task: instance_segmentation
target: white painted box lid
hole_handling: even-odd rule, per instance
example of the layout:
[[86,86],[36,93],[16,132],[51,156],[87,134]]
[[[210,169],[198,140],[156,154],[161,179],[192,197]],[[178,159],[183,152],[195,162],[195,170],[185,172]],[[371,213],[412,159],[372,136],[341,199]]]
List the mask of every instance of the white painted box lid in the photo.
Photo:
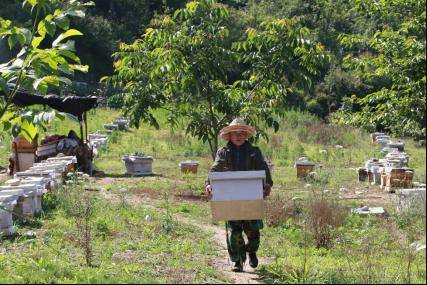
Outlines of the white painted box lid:
[[212,198],[212,202],[225,201],[244,201],[263,200],[263,181],[266,176],[265,171],[228,171],[226,172],[211,172],[209,176],[211,183],[213,197]]
[[209,179],[210,181],[221,180],[236,180],[261,179],[265,179],[266,177],[265,170],[260,170],[262,171],[236,171],[216,172],[211,172],[209,175]]

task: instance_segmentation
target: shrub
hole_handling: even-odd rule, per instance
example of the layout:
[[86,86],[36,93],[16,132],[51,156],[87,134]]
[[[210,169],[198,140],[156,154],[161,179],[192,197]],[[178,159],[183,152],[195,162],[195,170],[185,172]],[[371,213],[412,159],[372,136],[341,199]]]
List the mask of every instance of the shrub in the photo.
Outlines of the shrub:
[[308,222],[314,238],[317,247],[331,248],[334,237],[334,230],[344,224],[344,210],[337,202],[323,198],[321,199],[313,199],[308,202]]

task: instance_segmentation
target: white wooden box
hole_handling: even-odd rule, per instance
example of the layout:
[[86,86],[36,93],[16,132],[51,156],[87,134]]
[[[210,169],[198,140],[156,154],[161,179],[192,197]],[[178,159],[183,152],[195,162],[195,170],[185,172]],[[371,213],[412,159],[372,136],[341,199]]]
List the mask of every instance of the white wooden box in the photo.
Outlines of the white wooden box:
[[209,175],[209,179],[211,184],[213,196],[211,202],[211,206],[213,221],[247,220],[263,219],[264,217],[263,182],[266,176],[264,169],[263,171],[239,171],[217,172],[211,172]]
[[[27,170],[31,167],[32,167],[35,162],[36,158],[36,157],[35,153],[18,153],[18,158],[19,170],[17,169],[16,171],[23,171]],[[13,157],[14,155],[16,160],[16,154],[13,154]]]

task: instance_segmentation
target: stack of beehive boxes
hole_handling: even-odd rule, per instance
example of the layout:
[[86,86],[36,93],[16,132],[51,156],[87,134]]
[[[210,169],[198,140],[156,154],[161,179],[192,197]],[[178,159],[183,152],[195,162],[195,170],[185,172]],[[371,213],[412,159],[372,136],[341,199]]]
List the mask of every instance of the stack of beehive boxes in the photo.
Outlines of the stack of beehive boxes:
[[33,143],[28,141],[21,135],[13,140],[12,147],[11,159],[16,163],[13,168],[12,173],[19,171],[24,171],[28,169],[32,166],[36,159],[37,141],[37,136],[33,139]]
[[382,159],[376,159],[376,158],[366,161],[364,168],[358,169],[359,177],[359,181],[368,181],[373,184],[380,185],[382,189],[388,192],[394,192],[394,188],[399,188],[411,186],[414,174],[414,170],[409,168],[408,167],[410,156],[404,152],[405,143],[401,142],[392,142],[390,137],[380,133],[371,134],[372,141],[385,148],[382,150],[387,155]]
[[65,173],[74,170],[74,164],[77,162],[75,157],[58,157],[50,158],[45,161],[40,163],[36,163],[27,170],[22,172],[17,172],[14,179],[7,180],[4,185],[0,187],[0,235],[12,236],[15,232],[13,224],[14,219],[30,218],[42,212],[42,197],[47,191],[56,189],[56,185],[61,184]]

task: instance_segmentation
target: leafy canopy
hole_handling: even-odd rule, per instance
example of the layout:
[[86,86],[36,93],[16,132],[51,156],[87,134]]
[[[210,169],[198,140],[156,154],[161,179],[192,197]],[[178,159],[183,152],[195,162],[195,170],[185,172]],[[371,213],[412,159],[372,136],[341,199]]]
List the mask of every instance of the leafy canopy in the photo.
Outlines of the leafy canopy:
[[0,39],[7,41],[10,51],[16,51],[13,57],[7,62],[0,64],[0,133],[11,132],[15,137],[21,132],[27,139],[32,140],[37,132],[38,126],[42,126],[53,119],[55,112],[36,113],[16,107],[12,103],[13,98],[20,89],[33,93],[46,94],[51,88],[58,88],[72,82],[69,78],[73,76],[75,71],[88,72],[88,66],[82,65],[80,59],[75,54],[75,48],[74,41],[69,38],[82,35],[80,31],[70,28],[70,17],[85,17],[84,8],[92,3],[83,4],[75,0],[64,1],[50,0],[25,0],[22,8],[29,7],[35,16],[32,20],[32,29],[16,26],[11,21],[0,18]]
[[426,61],[426,1],[412,0],[408,1],[396,0],[357,1],[358,7],[373,16],[389,19],[390,25],[385,25],[370,38],[359,34],[344,34],[340,36],[341,42],[344,46],[361,50],[360,56],[348,55],[344,60],[345,67],[354,72],[361,81],[366,83],[379,82],[374,90],[360,96],[354,96],[347,98],[335,119],[341,123],[364,127],[370,130],[388,130],[399,135],[418,137],[426,137],[426,77],[425,73]]
[[[242,117],[259,129],[258,135],[263,135],[265,127],[279,128],[276,118],[282,109],[287,88],[309,84],[309,74],[315,74],[320,61],[324,58],[321,46],[314,44],[308,39],[309,31],[299,26],[297,21],[276,21],[272,24],[264,23],[261,31],[249,30],[243,41],[233,43],[230,35],[229,12],[226,7],[211,0],[203,0],[187,3],[186,7],[175,11],[174,16],[165,16],[155,21],[152,27],[148,28],[142,38],[130,45],[122,44],[120,52],[115,53],[115,75],[104,79],[121,88],[126,111],[130,116],[134,125],[138,126],[141,120],[159,126],[151,111],[159,107],[169,110],[169,122],[174,126],[183,122],[188,133],[209,144],[213,158],[218,147],[218,135],[220,130],[236,116]],[[231,83],[230,75],[241,69],[236,66],[243,67],[244,71],[239,80]]]

